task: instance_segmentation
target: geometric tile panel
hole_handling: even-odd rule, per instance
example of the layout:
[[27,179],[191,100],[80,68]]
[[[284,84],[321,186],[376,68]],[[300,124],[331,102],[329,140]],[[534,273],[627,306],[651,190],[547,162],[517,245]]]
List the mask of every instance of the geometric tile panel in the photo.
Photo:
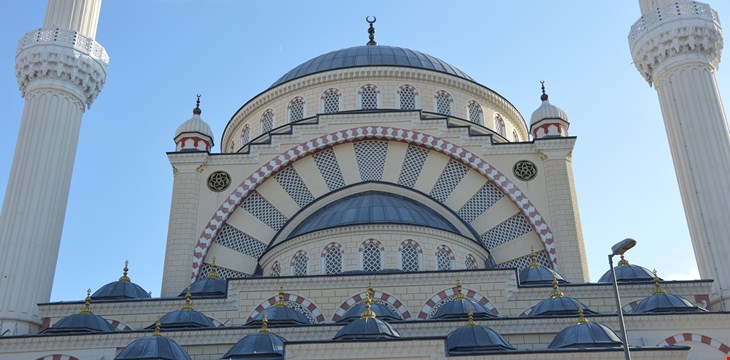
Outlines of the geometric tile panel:
[[310,191],[302,180],[299,175],[293,167],[289,166],[275,175],[274,177],[279,184],[300,207],[304,207],[314,200],[314,198]]
[[306,308],[302,305],[297,303],[291,302],[287,302],[286,305],[287,307],[292,309],[300,313],[306,317],[310,324],[316,324],[317,322],[315,318],[312,313]]
[[491,182],[487,182],[482,188],[478,190],[468,202],[458,211],[458,215],[467,223],[470,223],[483,213],[489,208],[502,198],[505,195],[495,186]]
[[451,193],[468,171],[468,168],[460,162],[453,159],[450,159],[443,171],[436,182],[430,193],[431,197],[442,203]]
[[382,179],[388,145],[388,143],[383,141],[360,141],[353,144],[354,149],[362,181],[379,181]]
[[481,235],[481,242],[490,250],[496,247],[531,231],[532,229],[528,221],[522,213],[518,213],[491,229],[487,232]]
[[287,218],[282,214],[262,196],[257,192],[253,192],[243,203],[241,206],[247,211],[255,217],[260,220],[274,230],[278,230],[286,223]]
[[399,184],[410,188],[414,187],[426,159],[429,151],[420,147],[409,145],[407,149],[406,156],[401,168],[401,172],[398,181]]
[[247,255],[256,259],[258,259],[265,250],[268,245],[259,241],[249,235],[242,232],[237,229],[226,224],[222,228],[217,237],[215,242],[228,248]]
[[[218,266],[216,270],[219,278],[224,279],[244,278],[251,277],[251,274],[247,274]],[[201,268],[198,277],[200,279],[206,278],[209,273],[211,272],[211,268],[210,264],[204,264]]]
[[[530,254],[502,263],[496,265],[496,268],[516,268],[519,270],[521,270],[529,267],[531,263],[531,256]],[[549,260],[546,251],[542,250],[536,252],[537,259],[536,259],[539,264],[548,268],[552,268]]]
[[318,168],[322,176],[327,184],[330,191],[336,190],[345,186],[345,185],[340,168],[333,150],[330,148],[316,153],[313,157]]

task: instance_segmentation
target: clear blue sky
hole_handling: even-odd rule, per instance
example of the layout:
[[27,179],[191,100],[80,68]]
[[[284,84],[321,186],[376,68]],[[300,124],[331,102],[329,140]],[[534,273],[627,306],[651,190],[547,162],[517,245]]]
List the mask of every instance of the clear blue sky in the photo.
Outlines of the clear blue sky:
[[[97,38],[112,57],[106,85],[96,101],[84,116],[72,182],[52,300],[79,300],[88,288],[94,290],[120,276],[124,260],[129,259],[131,279],[159,296],[172,186],[172,171],[165,152],[174,150],[173,136],[177,125],[190,117],[196,94],[202,92],[202,117],[213,127],[216,145],[229,118],[240,106],[294,66],[330,50],[364,44],[367,40],[365,15],[375,15],[378,43],[415,49],[443,59],[509,99],[527,119],[539,105],[539,81],[545,79],[551,102],[566,111],[571,122],[570,134],[579,137],[572,159],[591,279],[595,281],[608,267],[606,256],[612,243],[631,236],[639,242],[626,258],[671,278],[689,273],[696,267],[655,90],[642,79],[632,64],[626,39],[630,26],[639,16],[638,1],[405,1],[314,1],[304,2],[209,0],[108,0],[103,3]],[[4,194],[23,106],[14,73],[14,58],[17,40],[26,32],[42,26],[46,1],[4,0],[4,19],[0,24],[0,95],[3,111],[1,128],[5,141],[0,142],[0,196]],[[730,72],[721,66],[718,76],[720,90],[727,95],[730,90]],[[730,2],[713,2],[722,19],[730,14]]]

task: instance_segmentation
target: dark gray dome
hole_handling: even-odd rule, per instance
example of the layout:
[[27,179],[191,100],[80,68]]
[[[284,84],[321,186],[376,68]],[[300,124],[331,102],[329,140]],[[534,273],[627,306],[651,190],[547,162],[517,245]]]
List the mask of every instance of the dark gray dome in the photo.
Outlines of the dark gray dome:
[[407,224],[435,228],[451,232],[458,233],[457,229],[442,216],[435,211],[409,198],[395,194],[376,191],[368,191],[349,196],[331,203],[316,211],[296,227],[288,237],[291,238],[314,231],[342,226],[364,224]]
[[585,314],[596,314],[596,312],[592,311],[584,304],[574,298],[566,296],[560,297],[551,297],[543,300],[534,306],[529,316],[551,316],[574,315],[578,315],[579,311],[581,308]]
[[295,310],[284,305],[274,305],[261,312],[246,325],[257,324],[261,324],[264,319],[264,313],[267,314],[269,324],[284,325],[309,324],[309,321],[305,315]]
[[[371,310],[375,313],[376,317],[385,321],[394,321],[403,320],[402,316],[391,309],[387,306],[377,302],[371,303]],[[342,317],[338,322],[349,322],[358,319],[365,310],[365,306],[364,302],[359,302],[348,309]]]
[[631,312],[635,314],[654,313],[688,312],[704,312],[707,310],[694,305],[688,300],[680,296],[674,294],[661,292],[648,297],[640,301],[637,305]]
[[476,354],[486,352],[494,352],[508,350],[516,350],[511,344],[498,333],[489,327],[476,325],[472,323],[461,327],[448,334],[446,341],[447,350],[449,355],[455,355]]
[[[199,311],[188,309],[183,309],[170,312],[166,314],[159,319],[161,329],[201,328],[212,328],[216,326],[209,318]],[[147,328],[155,328],[154,324]]]
[[471,310],[474,318],[478,318],[495,317],[495,315],[483,305],[470,299],[464,298],[457,299],[453,299],[446,302],[438,308],[432,319],[467,319]]
[[267,329],[253,334],[248,335],[239,340],[221,359],[245,359],[252,358],[266,360],[275,360],[284,359],[284,346],[286,339],[278,335],[270,333]]
[[125,347],[113,360],[134,360],[153,359],[176,360],[189,360],[191,359],[185,350],[173,340],[163,336],[155,335],[151,336],[146,336],[140,339],[134,341]]
[[316,57],[301,64],[285,74],[269,87],[272,88],[289,81],[309,75],[326,71],[357,67],[380,66],[391,66],[415,68],[434,71],[452,75],[469,80],[473,80],[462,71],[438,58],[413,50],[397,47],[379,45],[381,46],[359,46],[333,51]]
[[[630,282],[652,282],[654,279],[654,274],[649,270],[641,266],[631,264],[622,257],[617,266],[614,267],[616,275],[617,282],[621,283]],[[613,276],[611,270],[609,270],[597,281],[600,283],[613,283]]]
[[336,335],[332,340],[382,340],[387,339],[400,338],[400,334],[392,326],[386,322],[373,317],[362,317],[345,325]]
[[579,322],[579,323],[568,327],[560,331],[548,347],[550,349],[577,348],[621,347],[622,343],[616,334],[609,328],[603,324],[590,322]]
[[116,331],[103,317],[90,313],[79,313],[64,317],[49,328],[46,329],[41,333],[46,334],[73,333],[84,333],[107,332]]
[[142,299],[151,298],[151,296],[142,288],[138,285],[129,281],[115,281],[105,285],[96,291],[91,297],[93,300],[119,300]]
[[531,266],[520,271],[519,276],[519,281],[521,285],[544,285],[551,284],[553,280],[553,274],[559,283],[567,283],[567,281],[557,272],[544,266]]
[[[190,291],[193,298],[218,297],[224,297],[227,293],[227,282],[225,279],[206,277],[197,280],[190,285]],[[184,289],[178,297],[185,297],[188,289]]]

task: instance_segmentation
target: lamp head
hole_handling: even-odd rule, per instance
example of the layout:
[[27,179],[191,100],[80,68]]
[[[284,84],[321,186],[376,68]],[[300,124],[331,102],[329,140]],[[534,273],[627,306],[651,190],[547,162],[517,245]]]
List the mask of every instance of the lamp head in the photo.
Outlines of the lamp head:
[[612,249],[612,255],[622,255],[627,251],[636,245],[636,240],[629,238],[627,238],[612,246],[611,251]]

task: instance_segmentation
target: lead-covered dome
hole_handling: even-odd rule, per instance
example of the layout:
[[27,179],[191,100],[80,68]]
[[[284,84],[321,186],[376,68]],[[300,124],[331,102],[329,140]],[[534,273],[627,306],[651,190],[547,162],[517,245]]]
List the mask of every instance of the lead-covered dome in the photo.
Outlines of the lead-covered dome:
[[[621,259],[614,268],[616,275],[617,282],[621,283],[636,282],[650,282],[654,281],[654,274],[646,268],[638,265],[630,264],[621,254]],[[597,282],[601,283],[613,283],[613,274],[611,270],[606,271]]]
[[511,344],[498,333],[489,327],[477,325],[471,316],[470,316],[466,325],[455,330],[448,334],[446,341],[447,351],[449,355],[464,355],[506,351],[511,350],[517,350]]
[[585,321],[581,311],[578,323],[574,325],[565,328],[558,333],[548,347],[548,349],[583,348],[595,348],[618,347],[622,346],[622,342],[615,332],[603,324]]
[[292,80],[316,73],[346,68],[376,66],[389,66],[415,68],[439,72],[456,76],[468,80],[473,79],[457,68],[436,57],[417,51],[399,47],[378,45],[379,46],[369,46],[365,45],[337,50],[316,57],[301,64],[288,72],[270,86],[272,88]]
[[130,278],[127,276],[128,272],[128,262],[125,262],[125,266],[123,270],[123,276],[120,277],[118,281],[111,282],[103,286],[91,295],[91,298],[95,300],[120,300],[143,299],[151,298],[150,294],[145,291],[142,287],[132,282]]

